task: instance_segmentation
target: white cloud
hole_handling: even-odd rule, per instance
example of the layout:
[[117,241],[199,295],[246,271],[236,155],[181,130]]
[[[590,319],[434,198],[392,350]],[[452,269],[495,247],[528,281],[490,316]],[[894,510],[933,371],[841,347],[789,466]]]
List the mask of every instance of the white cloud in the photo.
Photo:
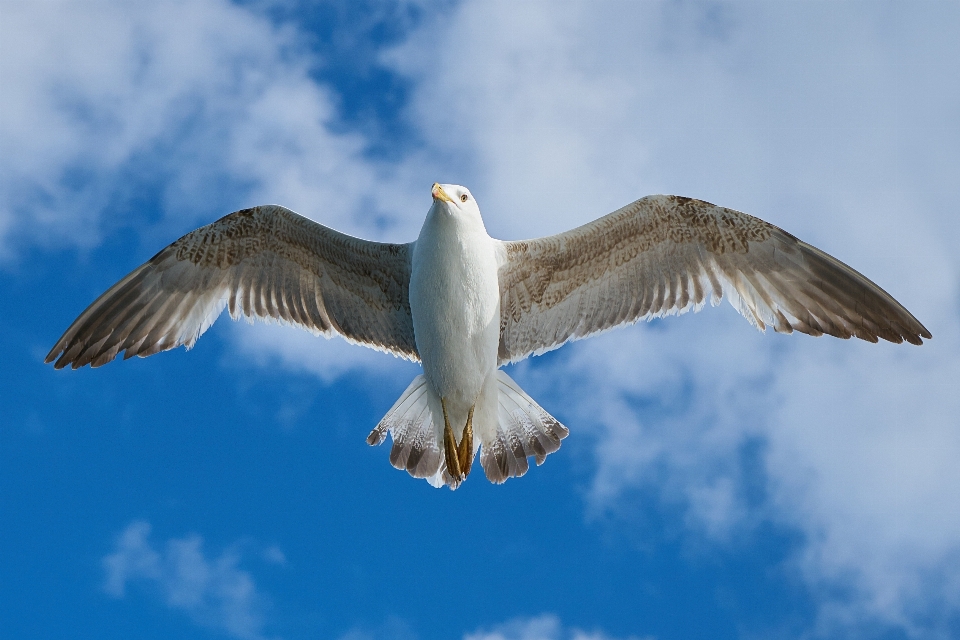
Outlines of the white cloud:
[[[527,618],[517,618],[489,628],[466,634],[463,640],[616,640],[601,631],[588,632],[574,628],[565,628],[557,616],[545,614],[540,616]],[[628,640],[641,640],[635,636],[630,636]],[[649,635],[645,640],[654,640]]]
[[[4,6],[2,62],[5,81],[0,128],[4,152],[2,173],[6,198],[1,212],[8,230],[29,234],[34,241],[88,245],[99,240],[102,211],[131,176],[124,174],[141,154],[152,154],[149,171],[171,174],[170,207],[182,196],[198,195],[196,191],[177,194],[192,179],[194,189],[215,176],[205,166],[229,138],[217,120],[241,116],[272,87],[259,73],[279,67],[279,35],[265,23],[223,1],[211,0],[202,3],[166,2],[137,5],[113,2],[71,3],[67,2],[9,3]],[[205,208],[201,198],[193,207]],[[11,238],[4,238],[7,252]]]
[[287,369],[311,373],[327,383],[332,382],[348,372],[358,370],[378,375],[411,379],[420,371],[418,365],[389,354],[352,345],[337,336],[330,339],[318,338],[307,332],[290,326],[267,325],[262,323],[248,324],[244,322],[236,325],[231,332],[238,357],[253,361],[262,366],[279,365]]
[[[520,617],[463,634],[463,640],[655,640],[652,636],[639,637],[632,635],[625,638],[616,638],[607,634],[600,630],[585,631],[574,627],[566,627],[555,614],[543,614],[538,616]],[[391,618],[375,628],[365,627],[358,627],[341,636],[339,640],[410,640],[419,637],[406,621],[398,618]]]
[[375,627],[365,626],[360,626],[350,630],[345,634],[341,636],[338,640],[417,640],[418,635],[404,619],[396,617],[391,617]]
[[104,588],[113,597],[124,598],[129,585],[135,584],[156,592],[170,608],[182,611],[199,624],[221,630],[233,637],[254,640],[262,637],[264,598],[258,591],[251,575],[238,567],[239,557],[228,550],[217,557],[211,557],[204,553],[202,539],[196,535],[166,541],[164,545],[156,545],[149,539],[151,528],[148,522],[134,521],[118,537],[114,552],[102,559],[106,577]]
[[[529,362],[516,376],[576,433],[594,435],[597,470],[589,495],[593,509],[614,509],[625,492],[652,488],[667,502],[685,506],[691,528],[724,545],[762,520],[772,520],[804,534],[794,565],[822,606],[818,631],[828,635],[879,622],[919,635],[943,634],[960,609],[960,522],[953,507],[960,495],[957,388],[960,382],[960,325],[956,319],[959,265],[954,248],[960,187],[954,177],[960,164],[960,86],[946,80],[960,74],[959,11],[956,4],[782,3],[552,3],[464,2],[451,14],[439,15],[386,59],[419,82],[411,112],[438,155],[450,158],[479,199],[489,230],[509,239],[568,229],[648,193],[665,192],[698,197],[760,215],[847,261],[892,292],[930,328],[936,338],[923,348],[757,334],[728,308],[609,334],[569,348],[544,367]],[[750,493],[759,473],[762,491]]]
[[263,550],[263,558],[267,561],[277,565],[284,566],[288,563],[286,556],[280,548],[276,546],[270,546]]
[[[169,0],[157,3],[90,2],[9,3],[4,9],[2,62],[5,87],[0,125],[6,198],[1,211],[7,230],[51,236],[48,241],[88,244],[98,239],[103,209],[132,176],[124,174],[144,155],[149,172],[166,176],[164,207],[179,228],[243,203],[282,200],[290,206],[351,230],[363,195],[369,192],[376,169],[360,158],[363,140],[356,136],[331,133],[327,126],[335,114],[328,92],[309,77],[310,66],[316,63],[291,29],[274,27],[266,18],[224,0]],[[221,199],[232,191],[215,188],[224,179],[241,194],[225,204]]]
[[[13,259],[25,242],[49,246],[95,246],[107,231],[123,225],[123,216],[140,215],[127,200],[131,190],[159,183],[161,218],[151,229],[138,224],[146,257],[181,234],[243,206],[278,202],[339,230],[366,237],[408,241],[415,237],[420,220],[395,215],[408,210],[420,211],[429,200],[427,178],[418,190],[392,186],[389,169],[363,158],[365,141],[358,135],[332,132],[329,125],[336,115],[328,90],[310,77],[310,68],[319,63],[301,42],[295,29],[274,26],[266,17],[225,0],[168,0],[156,3],[96,2],[5,3],[0,35],[3,90],[0,99],[0,258]],[[355,369],[381,370],[383,361],[356,349],[324,344],[301,351],[299,340],[240,328],[232,334],[246,351],[264,359],[315,370],[318,347],[329,366],[321,372],[326,380]]]

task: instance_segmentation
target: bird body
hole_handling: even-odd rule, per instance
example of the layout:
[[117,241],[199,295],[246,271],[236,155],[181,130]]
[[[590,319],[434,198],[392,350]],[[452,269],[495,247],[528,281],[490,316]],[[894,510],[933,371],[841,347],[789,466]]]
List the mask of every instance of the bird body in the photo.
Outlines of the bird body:
[[[465,190],[459,192],[452,185],[441,185],[445,193],[449,188],[451,199],[435,198],[413,249],[410,282],[410,306],[417,347],[425,377],[434,392],[447,399],[448,413],[458,439],[470,408],[476,403],[486,380],[498,369],[497,352],[499,342],[500,298],[498,275],[497,244],[488,235],[473,200]],[[469,199],[460,203],[462,194]]]
[[[541,451],[555,450],[568,431],[518,388],[506,374],[499,372],[500,312],[499,270],[503,251],[501,244],[488,236],[476,203],[469,191],[460,185],[433,185],[433,202],[411,254],[409,301],[417,349],[423,369],[423,380],[416,379],[411,386],[423,384],[421,402],[402,407],[401,415],[390,411],[378,427],[394,433],[409,431],[418,434],[411,439],[423,449],[422,442],[434,442],[426,458],[414,452],[396,451],[395,463],[408,469],[423,465],[419,472],[436,484],[445,483],[454,488],[466,477],[477,451],[483,446],[486,455],[499,448],[502,455],[481,458],[489,477],[507,479],[511,470],[504,453],[508,443],[534,440]],[[513,405],[512,414],[500,420],[501,392],[508,406]],[[396,424],[420,410],[413,422]],[[522,448],[512,458],[527,459]],[[546,448],[538,443],[545,438]],[[534,435],[522,432],[530,428]]]
[[755,327],[780,331],[919,344],[932,334],[894,298],[854,269],[764,220],[698,200],[676,196],[648,196],[572,231],[533,240],[506,242],[488,237],[474,197],[462,186],[433,184],[433,202],[417,240],[407,244],[378,243],[347,236],[274,204],[239,211],[181,237],[108,289],[73,322],[45,358],[56,367],[102,366],[120,354],[143,357],[184,344],[188,349],[227,307],[231,316],[291,323],[318,335],[334,336],[420,362],[424,368],[366,438],[374,446],[392,437],[390,463],[436,486],[458,487],[469,474],[477,451],[486,477],[495,484],[527,473],[530,458],[540,465],[570,432],[526,394],[500,367],[624,324],[694,310],[726,298]]

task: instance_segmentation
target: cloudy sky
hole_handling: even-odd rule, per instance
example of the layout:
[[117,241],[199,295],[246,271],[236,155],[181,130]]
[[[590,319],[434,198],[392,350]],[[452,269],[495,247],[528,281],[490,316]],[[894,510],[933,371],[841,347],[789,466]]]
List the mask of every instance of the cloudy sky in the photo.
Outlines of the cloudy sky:
[[[960,261],[955,250],[960,232],[960,5],[954,2],[581,2],[198,0],[143,3],[0,0],[0,479],[0,626],[10,638],[125,638],[581,640],[724,638],[960,638]],[[419,369],[414,364],[291,329],[220,321],[194,347],[90,370],[55,371],[41,360],[68,323],[105,288],[183,233],[241,207],[277,202],[349,234],[402,243],[416,238],[434,181],[465,184],[473,190],[493,236],[511,240],[563,231],[653,192],[696,197],[761,216],[856,267],[906,305],[935,335],[922,347],[758,333],[728,305],[611,332],[512,367],[509,374],[572,431],[561,450],[526,476],[495,487],[477,475],[457,491],[437,490],[390,467],[387,448],[370,449],[363,439]]]

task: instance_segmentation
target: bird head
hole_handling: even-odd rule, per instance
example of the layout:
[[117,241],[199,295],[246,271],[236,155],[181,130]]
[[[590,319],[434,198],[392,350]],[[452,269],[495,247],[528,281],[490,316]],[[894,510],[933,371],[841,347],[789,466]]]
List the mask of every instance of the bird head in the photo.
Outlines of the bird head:
[[459,185],[433,183],[432,189],[433,206],[439,208],[449,214],[459,217],[480,220],[480,212],[477,203],[468,189]]

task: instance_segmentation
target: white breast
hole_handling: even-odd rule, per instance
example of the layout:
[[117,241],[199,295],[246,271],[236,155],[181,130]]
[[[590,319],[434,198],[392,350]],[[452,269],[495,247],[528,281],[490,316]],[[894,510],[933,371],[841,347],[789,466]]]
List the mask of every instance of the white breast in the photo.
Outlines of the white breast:
[[427,380],[441,398],[445,398],[452,413],[464,414],[476,400],[487,376],[496,369],[499,338],[500,301],[496,242],[487,235],[480,219],[451,213],[444,203],[437,203],[428,214],[413,252],[410,288],[410,304],[417,347]]

